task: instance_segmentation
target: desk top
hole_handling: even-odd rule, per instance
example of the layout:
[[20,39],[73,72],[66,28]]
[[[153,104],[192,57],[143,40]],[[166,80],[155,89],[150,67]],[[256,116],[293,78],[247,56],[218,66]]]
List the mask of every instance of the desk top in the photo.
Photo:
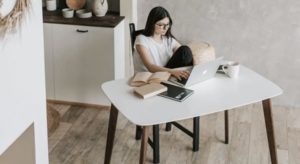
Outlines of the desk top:
[[222,111],[257,102],[280,95],[282,93],[282,89],[272,82],[253,71],[241,65],[239,77],[235,79],[230,78],[227,76],[222,74],[218,74],[213,78],[190,87],[188,88],[194,90],[194,94],[192,95],[183,102],[179,102],[158,96],[156,96],[146,99],[142,99],[133,94],[133,87],[128,86],[128,79],[123,79],[106,82],[101,86],[104,92],[115,107],[128,119],[135,124],[143,126],[152,125],[191,118],[208,114]]

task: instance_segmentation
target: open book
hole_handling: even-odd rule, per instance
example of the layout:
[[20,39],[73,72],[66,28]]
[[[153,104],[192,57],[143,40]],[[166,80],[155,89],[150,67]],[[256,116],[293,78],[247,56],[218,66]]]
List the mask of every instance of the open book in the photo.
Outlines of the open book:
[[169,78],[171,74],[168,72],[157,72],[153,73],[149,72],[137,72],[133,78],[130,83],[131,86],[140,86],[144,85],[148,83],[159,83],[163,81],[167,81]]

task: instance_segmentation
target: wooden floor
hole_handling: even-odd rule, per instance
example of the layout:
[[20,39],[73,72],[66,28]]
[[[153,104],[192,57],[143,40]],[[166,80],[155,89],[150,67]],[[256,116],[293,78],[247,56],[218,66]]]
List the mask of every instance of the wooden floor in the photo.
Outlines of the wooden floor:
[[[269,164],[270,160],[263,114],[261,104],[255,104],[236,109],[229,110],[229,145],[224,144],[224,113],[217,113],[201,117],[200,122],[200,148],[199,152],[192,152],[192,139],[174,127],[169,133],[163,130],[165,125],[161,126],[160,137],[161,163],[174,164]],[[51,104],[61,115],[61,121],[58,129],[49,135],[49,152],[50,164],[102,164],[104,159],[109,110],[105,109],[82,108],[74,106]],[[277,146],[278,159],[280,164],[300,164],[300,109],[273,106],[273,115]],[[112,158],[112,164],[133,164],[138,163],[139,155],[140,141],[134,140],[135,126],[126,119],[120,113],[119,115],[114,148]],[[152,164],[152,149],[148,146],[147,162]],[[189,127],[192,127],[192,119],[179,122]]]

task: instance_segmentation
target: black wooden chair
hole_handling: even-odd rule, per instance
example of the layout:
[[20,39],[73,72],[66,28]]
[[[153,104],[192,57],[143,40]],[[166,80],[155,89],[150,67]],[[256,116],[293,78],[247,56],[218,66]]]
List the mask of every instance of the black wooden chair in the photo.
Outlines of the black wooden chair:
[[[199,143],[200,137],[199,133],[200,123],[200,117],[194,117],[193,120],[193,132],[190,131],[178,123],[176,122],[172,122],[166,123],[166,129],[165,127],[166,132],[171,130],[171,125],[173,125],[191,137],[192,137],[193,141],[193,151],[195,152],[199,150]],[[153,151],[153,163],[159,163],[160,159],[159,154],[159,125],[153,125],[153,136],[152,141],[149,137],[148,140],[148,144],[152,147]],[[137,36],[143,32],[143,29],[137,30],[136,31],[135,24],[130,22],[129,26],[131,42],[132,54],[134,54],[134,43],[136,39],[136,35]],[[225,142],[227,145],[228,141],[228,112],[229,111],[225,110]],[[136,128],[136,133],[135,138],[136,140],[140,140],[142,135],[142,127],[137,125]]]
[[135,28],[135,24],[134,23],[130,23],[129,26],[130,34],[131,42],[132,54],[134,51],[134,43],[136,39],[136,35],[137,37],[140,33],[141,35],[143,31],[143,29],[137,30]]
[[[148,139],[148,142],[151,147],[152,147],[153,151],[153,163],[159,163],[159,125],[153,125],[153,136],[152,141],[149,137]],[[134,23],[130,23],[129,26],[131,42],[132,56],[134,53],[134,43],[136,39],[136,35],[137,36],[143,32],[143,29],[137,30],[136,31],[135,25]],[[142,135],[142,127],[137,125],[136,127],[136,131],[135,138],[136,140],[140,140]]]

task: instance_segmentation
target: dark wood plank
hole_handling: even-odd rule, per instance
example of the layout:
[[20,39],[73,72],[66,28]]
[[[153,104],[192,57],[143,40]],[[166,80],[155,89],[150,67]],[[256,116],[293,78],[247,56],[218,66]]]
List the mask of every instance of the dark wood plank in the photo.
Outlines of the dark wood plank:
[[265,123],[267,134],[268,141],[270,153],[271,158],[271,162],[272,164],[276,164],[278,163],[277,156],[276,147],[274,131],[273,124],[272,114],[271,107],[271,100],[269,99],[265,99],[267,100],[263,100],[262,105],[263,103],[263,109],[264,113]]

